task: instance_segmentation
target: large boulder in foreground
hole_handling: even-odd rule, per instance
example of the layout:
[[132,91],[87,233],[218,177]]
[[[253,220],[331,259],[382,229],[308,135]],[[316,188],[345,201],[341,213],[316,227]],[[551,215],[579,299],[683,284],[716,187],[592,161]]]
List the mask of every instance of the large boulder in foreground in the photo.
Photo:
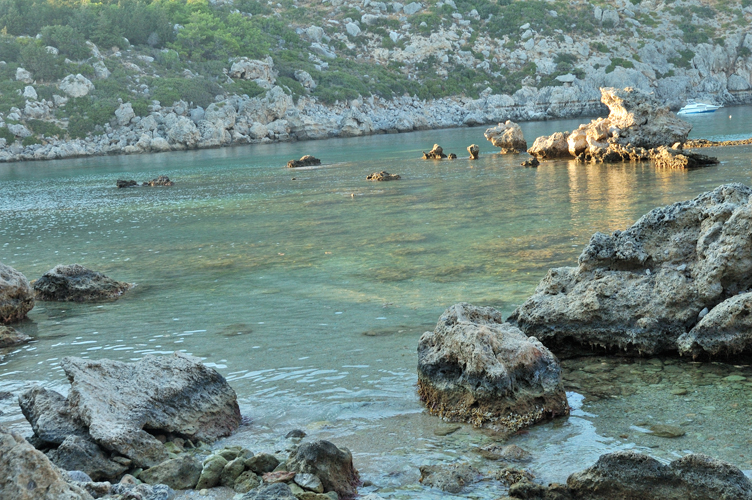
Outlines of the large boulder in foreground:
[[90,270],[78,264],[71,265],[59,265],[47,272],[40,278],[34,282],[34,290],[36,294],[36,299],[42,301],[63,301],[84,302],[104,300],[114,300],[133,286],[129,283],[116,281],[99,272]]
[[[639,355],[651,355],[679,350],[677,340],[696,325],[705,309],[710,311],[752,287],[752,189],[741,184],[727,184],[690,200],[654,209],[625,231],[617,231],[610,235],[595,233],[580,256],[578,267],[552,268],[531,297],[514,312],[509,320],[516,323],[527,335],[533,335],[560,356],[599,348]],[[703,341],[683,341],[682,350],[698,355],[708,347],[707,353],[738,353],[752,349],[749,335],[743,332],[743,322],[737,329],[727,317],[722,328],[707,329],[700,325],[694,334]],[[740,311],[735,317],[744,320]],[[715,314],[705,324],[714,321]]]
[[80,434],[83,427],[89,431],[87,437],[103,448],[116,452],[130,459],[138,467],[151,467],[169,459],[164,445],[151,433],[174,434],[188,439],[210,442],[229,434],[240,425],[240,414],[235,392],[218,372],[202,364],[198,359],[179,353],[162,357],[148,355],[134,363],[106,360],[92,360],[69,357],[62,359],[61,364],[71,384],[67,401],[63,403],[53,394],[35,389],[21,396],[23,410],[32,423],[34,429],[43,440],[53,442],[60,441],[60,429],[70,425],[73,433]]
[[359,475],[353,464],[352,455],[345,447],[341,449],[329,441],[321,440],[301,444],[290,456],[287,462],[287,469],[292,472],[312,474],[320,479],[325,492],[334,491],[341,497],[350,498],[357,494],[356,486],[360,483]]
[[493,144],[493,146],[501,148],[501,154],[518,153],[527,150],[527,142],[525,141],[523,131],[517,123],[508,120],[504,123],[500,123],[496,126],[487,129],[484,133],[485,138]]
[[509,493],[510,498],[526,500],[546,500],[550,499],[575,500],[752,500],[752,482],[734,465],[699,454],[687,455],[666,465],[648,456],[629,450],[602,455],[594,465],[587,469],[569,476],[566,486],[560,485],[543,486],[524,481],[511,487]]
[[4,499],[23,500],[93,500],[87,492],[76,486],[67,483],[61,471],[49,461],[45,455],[36,449],[21,436],[0,426],[0,497]]
[[32,289],[28,281],[24,275],[11,267],[0,263],[0,323],[6,324],[19,321],[25,318],[27,313],[34,307],[35,301]]
[[561,379],[561,369],[555,356],[535,338],[530,338],[512,325],[503,322],[501,314],[494,309],[461,303],[448,308],[441,316],[434,331],[424,333],[418,342],[418,389],[420,397],[430,412],[449,420],[467,422],[477,426],[487,425],[511,432],[553,416],[569,414],[569,408]]

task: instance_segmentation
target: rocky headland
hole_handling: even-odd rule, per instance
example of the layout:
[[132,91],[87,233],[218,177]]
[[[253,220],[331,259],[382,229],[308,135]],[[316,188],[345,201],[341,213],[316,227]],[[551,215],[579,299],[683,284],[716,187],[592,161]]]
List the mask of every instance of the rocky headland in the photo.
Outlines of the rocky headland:
[[[61,25],[43,26],[30,22],[11,24],[8,44],[18,48],[8,51],[3,68],[7,98],[0,99],[0,161],[39,160],[93,155],[128,154],[397,132],[601,114],[606,110],[600,100],[600,87],[631,87],[652,93],[659,102],[676,110],[692,97],[727,105],[752,102],[752,35],[748,29],[752,7],[736,4],[721,8],[690,0],[683,2],[609,0],[602,5],[540,1],[473,8],[450,1],[408,3],[334,0],[323,4],[302,0],[292,8],[286,4],[259,5],[229,1],[213,2],[208,11],[220,29],[230,22],[248,24],[248,34],[261,26],[281,24],[251,43],[245,39],[215,55],[193,53],[204,28],[180,18],[185,25],[162,19],[159,30],[139,35],[124,32],[125,38],[81,30],[61,15]],[[221,63],[222,67],[203,64],[207,57]],[[227,27],[230,40],[238,32]]]

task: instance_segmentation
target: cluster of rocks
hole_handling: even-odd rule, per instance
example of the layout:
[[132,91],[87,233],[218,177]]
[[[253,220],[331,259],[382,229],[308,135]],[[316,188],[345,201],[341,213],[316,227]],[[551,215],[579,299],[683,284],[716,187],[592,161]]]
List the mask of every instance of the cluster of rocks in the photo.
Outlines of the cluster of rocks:
[[321,164],[321,160],[313,156],[309,155],[305,155],[298,160],[290,160],[287,164],[287,168],[296,168],[312,166],[316,166]]
[[666,352],[693,356],[732,356],[752,351],[752,338],[748,313],[752,305],[752,264],[743,256],[750,251],[749,225],[752,189],[741,184],[727,184],[689,200],[652,210],[628,229],[611,234],[595,233],[579,258],[578,266],[551,269],[528,300],[516,309],[509,319],[528,335],[533,335],[556,353],[563,355],[595,349],[639,355],[649,355]]
[[[167,176],[159,176],[156,178],[142,183],[141,186],[148,186],[152,187],[163,186],[173,186],[174,182],[170,180]],[[116,184],[117,188],[122,188],[135,187],[140,186],[138,182],[134,180],[127,180],[117,179]]]
[[603,163],[653,161],[656,166],[670,168],[692,168],[718,163],[718,159],[684,150],[683,145],[691,129],[691,125],[677,117],[666,107],[661,105],[654,96],[633,88],[601,88],[602,102],[609,107],[609,117],[594,120],[571,132],[557,132],[551,135],[537,138],[528,153],[538,159],[575,158],[580,162]]
[[[433,148],[428,152],[423,151],[422,159],[431,159],[440,160],[448,157],[448,155],[443,152],[443,148],[438,144],[434,144]],[[450,154],[449,158],[453,160],[452,155],[455,159],[457,155]]]

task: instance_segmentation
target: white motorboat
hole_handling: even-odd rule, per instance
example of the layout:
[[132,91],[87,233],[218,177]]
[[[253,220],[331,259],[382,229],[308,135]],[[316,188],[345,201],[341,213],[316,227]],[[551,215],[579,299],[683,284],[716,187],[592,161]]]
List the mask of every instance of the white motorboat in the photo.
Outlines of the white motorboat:
[[690,102],[678,111],[676,115],[687,115],[692,114],[711,113],[722,107],[717,105],[699,102],[694,102],[690,101]]

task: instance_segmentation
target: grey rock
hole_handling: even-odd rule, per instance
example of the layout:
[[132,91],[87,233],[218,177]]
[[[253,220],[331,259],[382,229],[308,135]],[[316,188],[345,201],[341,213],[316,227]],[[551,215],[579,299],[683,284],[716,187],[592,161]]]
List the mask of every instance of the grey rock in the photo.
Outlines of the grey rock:
[[114,113],[118,123],[121,127],[129,124],[132,119],[136,116],[134,111],[130,102],[122,104],[116,109]]
[[234,486],[234,491],[241,493],[245,493],[250,491],[256,488],[261,484],[261,480],[256,474],[249,470],[242,472],[236,480]]
[[352,462],[352,455],[349,450],[339,448],[329,441],[320,440],[301,444],[290,456],[286,466],[289,471],[314,475],[319,478],[326,492],[335,491],[339,496],[350,497],[357,494],[356,486],[359,482],[359,475]]
[[87,492],[75,485],[67,483],[63,472],[50,462],[46,456],[31,445],[21,436],[0,426],[0,481],[2,497],[15,500],[89,500],[93,499]]
[[696,356],[706,354],[715,357],[719,355],[732,356],[745,352],[752,351],[752,301],[752,292],[746,292],[729,298],[717,305],[703,316],[700,312],[700,322],[689,331],[678,338],[677,342],[680,353]]
[[418,394],[430,412],[448,420],[468,422],[477,426],[486,425],[513,432],[552,416],[569,414],[569,408],[561,379],[561,369],[555,356],[535,338],[529,338],[514,326],[503,322],[500,312],[490,308],[461,303],[448,308],[441,316],[434,331],[422,334],[418,346]]
[[[531,297],[512,314],[511,318],[526,334],[535,336],[555,352],[565,355],[585,348],[590,353],[592,346],[639,355],[650,355],[679,349],[678,338],[693,328],[701,309],[721,303],[752,287],[752,262],[738,257],[752,251],[752,244],[747,237],[747,222],[752,216],[749,202],[752,189],[740,184],[726,184],[690,200],[651,210],[625,231],[617,231],[611,235],[596,232],[580,256],[578,267],[551,269]],[[691,334],[682,338],[682,350],[696,354],[703,342],[693,342]],[[711,309],[706,324],[716,321],[720,314],[713,314]],[[738,304],[728,303],[730,314],[743,299]],[[711,350],[718,348],[712,341],[707,343]],[[685,271],[677,271],[678,265],[685,265]]]
[[72,73],[64,78],[59,85],[59,88],[69,96],[76,98],[85,96],[94,89],[93,83],[81,74],[72,75]]
[[274,471],[279,464],[279,460],[273,455],[265,453],[262,453],[249,458],[245,462],[245,468],[250,470],[259,475],[261,475],[265,473]]
[[406,4],[402,9],[405,14],[405,15],[409,16],[414,14],[418,12],[423,9],[423,5],[421,3],[417,2],[411,2],[413,3]]
[[349,35],[354,37],[359,35],[361,33],[361,29],[360,28],[357,24],[350,22],[345,25],[346,30]]
[[40,386],[35,386],[19,396],[19,405],[24,416],[31,425],[36,437],[44,443],[61,444],[68,436],[76,436],[88,439],[89,435],[86,426],[72,415],[68,400],[57,392],[46,389]]
[[59,265],[46,273],[40,278],[34,282],[34,289],[37,301],[63,301],[84,302],[104,300],[113,300],[118,298],[126,291],[132,287],[130,283],[116,281],[99,272],[90,270],[78,264],[71,265]]
[[205,460],[196,487],[198,489],[211,488],[219,484],[221,474],[228,462],[229,461],[220,455],[212,455]]
[[239,500],[298,500],[296,496],[294,496],[288,485],[284,483],[275,483],[251,491],[241,496]]
[[35,301],[32,289],[28,281],[24,275],[10,266],[0,263],[0,323],[5,324],[16,322],[26,318],[26,314],[34,307]]
[[420,482],[426,486],[434,487],[453,494],[459,493],[467,486],[482,479],[480,471],[466,463],[460,464],[425,466],[419,468],[421,473]]
[[223,469],[220,475],[220,484],[229,487],[234,487],[236,479],[245,471],[245,458],[239,457],[228,462]]
[[99,444],[132,459],[136,465],[150,467],[158,464],[168,458],[163,444],[143,429],[179,434],[189,439],[209,442],[231,433],[240,424],[240,414],[235,393],[220,374],[202,364],[198,359],[180,353],[161,357],[148,355],[133,364],[109,360],[88,360],[70,357],[62,358],[61,365],[72,385],[68,398],[74,417],[86,424],[93,439]]
[[65,470],[81,470],[91,477],[95,481],[116,479],[126,471],[127,467],[110,459],[101,448],[91,441],[82,437],[71,435],[64,439],[58,448],[47,453],[49,459],[59,467]]
[[320,479],[316,475],[303,473],[295,474],[293,481],[302,488],[319,493],[324,493],[324,487]]

